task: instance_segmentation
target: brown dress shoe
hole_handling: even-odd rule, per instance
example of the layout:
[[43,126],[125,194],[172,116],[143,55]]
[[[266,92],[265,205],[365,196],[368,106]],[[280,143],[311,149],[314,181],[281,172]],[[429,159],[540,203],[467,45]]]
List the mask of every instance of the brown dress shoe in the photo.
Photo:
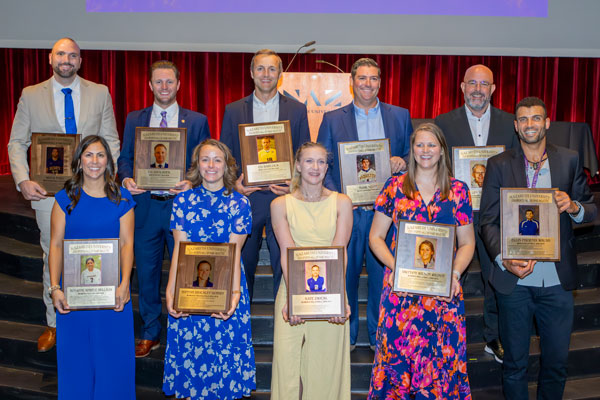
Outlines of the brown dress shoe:
[[145,340],[141,339],[141,340],[136,341],[135,350],[135,357],[140,358],[148,356],[152,350],[158,349],[160,345],[160,340]]
[[56,342],[56,328],[46,327],[46,329],[43,333],[38,339],[37,346],[38,352],[46,352],[50,350],[55,346]]

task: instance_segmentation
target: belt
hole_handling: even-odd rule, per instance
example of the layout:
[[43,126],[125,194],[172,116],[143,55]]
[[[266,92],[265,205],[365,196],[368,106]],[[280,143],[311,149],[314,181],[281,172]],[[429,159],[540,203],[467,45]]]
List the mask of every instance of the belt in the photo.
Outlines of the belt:
[[166,201],[171,200],[176,196],[174,195],[169,195],[167,194],[163,195],[151,194],[151,199],[159,201]]

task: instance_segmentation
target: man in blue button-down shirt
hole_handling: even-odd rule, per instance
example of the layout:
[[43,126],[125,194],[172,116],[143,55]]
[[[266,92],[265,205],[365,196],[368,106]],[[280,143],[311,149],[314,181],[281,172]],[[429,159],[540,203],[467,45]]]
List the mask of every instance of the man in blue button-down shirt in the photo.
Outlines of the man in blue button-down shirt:
[[[331,190],[341,191],[338,146],[338,142],[389,138],[390,144],[392,173],[396,174],[406,169],[406,161],[401,157],[406,157],[409,150],[409,137],[413,130],[408,110],[380,102],[377,96],[381,83],[381,71],[377,63],[369,58],[361,58],[354,63],[351,70],[351,82],[354,98],[353,102],[339,109],[325,113],[320,127],[317,141],[323,144],[333,155],[324,184]],[[365,256],[368,276],[368,299],[367,318],[370,346],[374,349],[383,276],[383,267],[372,254],[368,245],[368,237],[374,213],[372,206],[354,208],[352,234],[348,248],[348,260],[346,280],[347,296],[351,307],[350,328],[350,339],[352,350],[356,343],[358,332],[358,284],[360,274]]]
[[[516,107],[515,127],[520,139],[520,145],[488,160],[480,208],[480,228],[483,241],[491,258],[495,258],[495,265],[491,272],[490,282],[496,290],[499,309],[499,329],[504,349],[503,382],[505,398],[513,400],[528,399],[528,386],[527,371],[531,328],[535,317],[540,338],[541,360],[538,388],[538,398],[561,400],[567,375],[566,368],[573,317],[573,296],[571,291],[577,288],[577,264],[572,223],[590,222],[596,217],[597,210],[583,170],[581,160],[576,152],[546,142],[546,132],[550,124],[544,103],[538,98],[529,97],[522,100]],[[500,187],[558,188],[553,195],[560,214],[560,262],[538,262],[534,260],[501,260],[500,207]]]

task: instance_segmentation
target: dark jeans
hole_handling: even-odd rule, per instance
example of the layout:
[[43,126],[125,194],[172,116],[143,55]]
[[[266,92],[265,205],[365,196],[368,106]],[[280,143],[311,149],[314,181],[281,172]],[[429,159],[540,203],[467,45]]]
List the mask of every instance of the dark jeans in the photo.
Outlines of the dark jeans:
[[505,351],[503,367],[503,385],[505,398],[512,400],[528,400],[527,373],[530,343],[530,335],[534,318],[536,322],[540,338],[541,355],[537,399],[562,399],[567,373],[567,362],[574,310],[572,292],[566,291],[559,285],[548,287],[527,287],[517,285],[508,296],[497,291],[499,310],[499,319],[500,337]]

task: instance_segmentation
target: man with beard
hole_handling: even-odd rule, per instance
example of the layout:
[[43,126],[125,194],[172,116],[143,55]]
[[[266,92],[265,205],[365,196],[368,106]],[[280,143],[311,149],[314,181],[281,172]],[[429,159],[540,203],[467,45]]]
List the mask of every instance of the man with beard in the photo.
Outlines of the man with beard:
[[[160,60],[151,65],[149,73],[149,87],[154,96],[154,102],[152,106],[129,113],[126,120],[123,139],[123,148],[118,163],[122,185],[130,191],[136,203],[134,252],[139,290],[139,306],[142,325],[135,349],[136,357],[145,357],[154,349],[158,348],[161,328],[160,318],[162,310],[162,304],[160,292],[160,285],[165,243],[170,257],[173,251],[174,239],[169,226],[173,201],[176,194],[191,187],[191,183],[185,179],[177,183],[174,188],[168,191],[146,191],[138,188],[133,178],[134,147],[136,127],[187,128],[186,159],[186,171],[191,166],[193,149],[204,140],[210,138],[210,134],[207,119],[203,114],[179,107],[176,98],[180,85],[180,72],[172,61]],[[157,148],[164,151],[159,155],[155,155],[156,163],[163,163],[165,146],[158,143]]]
[[[465,102],[463,106],[435,118],[435,124],[441,128],[445,136],[451,157],[453,156],[452,148],[458,146],[481,146],[504,145],[506,149],[512,148],[518,145],[518,138],[514,131],[514,116],[490,105],[491,97],[496,88],[491,70],[485,66],[480,64],[472,66],[466,70],[463,81],[460,86],[463,93]],[[478,229],[479,223],[479,211],[473,211],[478,260],[479,258],[484,285],[484,338],[486,342],[485,351],[493,355],[498,362],[502,362],[503,351],[498,334],[498,312],[494,290],[488,283],[492,262],[485,251]]]
[[[528,382],[527,371],[531,332],[534,318],[540,338],[541,359],[537,393],[539,399],[562,399],[567,373],[567,362],[574,310],[572,290],[577,288],[577,263],[572,222],[579,223],[592,222],[598,212],[577,152],[547,143],[546,132],[550,125],[545,105],[539,98],[527,97],[517,104],[515,126],[520,139],[520,145],[489,159],[481,201],[480,218],[481,234],[488,252],[496,260],[489,280],[496,290],[499,309],[499,328],[505,351],[503,370],[503,384],[504,394],[507,399],[528,399]],[[519,260],[501,259],[500,205],[500,187],[527,188],[558,188],[553,194],[560,216],[560,248],[561,260],[557,262],[538,262],[534,260]]]
[[[278,92],[277,86],[282,70],[282,61],[275,51],[268,49],[263,49],[256,52],[252,59],[250,67],[251,76],[254,81],[254,90],[252,94],[226,106],[219,140],[229,147],[239,167],[242,159],[239,140],[238,128],[240,124],[290,120],[293,153],[304,143],[310,141],[306,106],[299,102]],[[236,190],[250,199],[252,211],[252,230],[243,247],[241,256],[246,275],[250,299],[252,300],[254,280],[264,228],[265,231],[273,274],[274,294],[275,299],[280,283],[282,274],[280,262],[280,251],[272,228],[270,216],[270,203],[275,197],[289,193],[289,186],[271,185],[267,188],[245,187],[242,183],[243,176],[241,174],[236,184]]]
[[[396,174],[406,169],[405,157],[409,151],[409,139],[413,130],[409,110],[381,102],[377,99],[381,81],[381,71],[376,61],[369,58],[361,58],[354,63],[351,69],[350,83],[353,90],[354,101],[344,107],[325,113],[320,127],[317,141],[323,144],[333,156],[330,160],[328,172],[324,184],[331,190],[341,192],[341,179],[339,163],[338,143],[346,141],[360,141],[386,138],[390,140],[391,164],[391,173]],[[359,278],[365,261],[368,277],[367,325],[371,350],[375,348],[380,299],[383,282],[384,267],[374,256],[368,245],[369,233],[374,215],[373,206],[357,207],[353,210],[353,223],[352,234],[348,247],[348,262],[346,274],[346,287],[349,304],[351,308],[350,325],[350,337],[351,349],[355,348],[359,328],[358,295]]]
[[39,183],[29,179],[29,167],[27,157],[27,151],[30,145],[32,132],[75,134],[79,132],[84,136],[97,135],[103,136],[109,145],[113,158],[117,160],[119,153],[119,143],[111,97],[106,86],[94,83],[79,77],[77,73],[81,64],[80,48],[74,40],[69,38],[62,38],[55,43],[49,56],[49,62],[53,70],[53,77],[43,82],[23,89],[13,123],[8,148],[12,175],[18,189],[26,200],[31,200],[40,233],[40,242],[43,252],[43,282],[44,288],[43,299],[46,306],[46,318],[48,327],[38,340],[38,351],[43,352],[53,348],[56,340],[56,317],[50,294],[50,279],[47,260],[50,238],[50,218],[54,200]]

